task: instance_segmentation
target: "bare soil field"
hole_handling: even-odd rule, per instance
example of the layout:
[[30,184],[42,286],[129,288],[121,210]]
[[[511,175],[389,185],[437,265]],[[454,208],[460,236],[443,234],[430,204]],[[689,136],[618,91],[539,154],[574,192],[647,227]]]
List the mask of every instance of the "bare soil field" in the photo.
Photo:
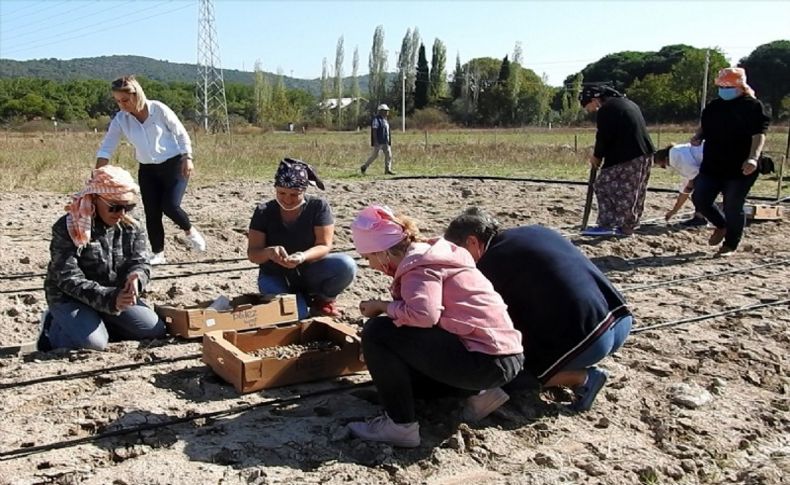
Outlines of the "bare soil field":
[[[200,342],[175,339],[112,343],[107,352],[60,351],[0,356],[0,483],[18,484],[273,484],[277,483],[454,484],[502,483],[529,484],[790,483],[790,311],[785,303],[634,333],[617,355],[602,362],[612,376],[590,412],[574,416],[561,405],[562,392],[520,393],[484,421],[472,425],[460,422],[461,403],[452,399],[418,402],[423,444],[407,451],[350,438],[344,424],[380,412],[368,374],[239,395],[199,360]],[[383,203],[419,218],[426,235],[441,234],[446,224],[466,206],[478,205],[493,212],[505,227],[538,223],[561,229],[624,290],[635,315],[637,328],[722,312],[749,305],[777,303],[789,298],[790,231],[787,220],[751,224],[739,252],[728,259],[714,259],[706,228],[683,230],[660,219],[674,195],[649,193],[645,217],[662,221],[644,224],[633,238],[592,240],[575,236],[585,194],[581,187],[501,181],[455,180],[372,180],[328,181],[325,194],[336,214],[336,251],[348,251],[360,264],[358,279],[339,299],[345,324],[362,325],[358,301],[387,295],[388,278],[371,270],[351,248],[349,225],[355,213],[370,202]],[[193,254],[168,220],[167,265],[154,267],[153,280],[144,299],[150,303],[185,304],[256,291],[256,269],[246,261],[246,231],[255,204],[273,197],[271,184],[227,182],[188,191],[184,206],[207,237],[208,253]],[[33,340],[45,303],[42,288],[51,224],[60,216],[67,198],[59,193],[0,193],[0,347]],[[90,437],[135,426],[136,432]],[[52,449],[36,448],[58,442]]]

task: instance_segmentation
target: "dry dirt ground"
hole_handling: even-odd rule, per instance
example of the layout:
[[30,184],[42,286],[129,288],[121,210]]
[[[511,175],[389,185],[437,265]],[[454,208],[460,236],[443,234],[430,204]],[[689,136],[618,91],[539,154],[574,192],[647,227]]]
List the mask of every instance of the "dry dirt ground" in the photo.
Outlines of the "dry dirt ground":
[[[632,335],[619,354],[602,363],[612,376],[590,413],[571,415],[547,393],[517,393],[505,406],[479,424],[469,425],[459,422],[460,403],[452,399],[418,403],[423,445],[410,451],[351,439],[343,428],[346,422],[375,415],[378,411],[372,387],[343,388],[370,379],[365,373],[337,380],[288,387],[240,396],[193,355],[200,351],[200,343],[177,340],[112,343],[107,352],[73,351],[1,356],[0,362],[0,483],[170,484],[177,483],[417,483],[440,484],[502,483],[527,484],[790,483],[790,311],[785,304]],[[790,267],[784,264],[642,290],[628,287],[758,265],[790,258],[788,221],[751,224],[740,252],[728,259],[714,259],[706,243],[708,229],[685,230],[660,223],[644,225],[632,238],[591,241],[573,235],[585,193],[580,187],[476,180],[366,180],[330,182],[326,193],[337,217],[336,249],[350,251],[349,224],[355,212],[370,202],[384,203],[420,218],[427,234],[437,234],[464,206],[479,205],[495,213],[505,227],[536,222],[562,229],[624,290],[640,325],[654,324],[789,298]],[[156,267],[147,302],[185,304],[255,291],[255,272],[245,260],[246,230],[255,203],[272,197],[272,187],[259,184],[227,183],[188,192],[184,205],[208,240],[208,254],[194,254],[178,238],[173,224],[168,226],[167,256],[173,264]],[[2,268],[0,272],[0,346],[33,340],[44,303],[41,276],[48,260],[49,227],[61,213],[66,197],[52,193],[0,194]],[[102,432],[321,391],[330,392],[224,416],[186,420],[179,424],[39,452],[35,446],[83,438]],[[386,295],[387,279],[369,269],[360,262],[359,278],[340,300],[345,322],[359,325],[358,300]],[[649,194],[645,219],[659,218],[671,202],[671,194]],[[131,362],[138,368],[111,373],[102,369]],[[167,277],[231,268],[239,271]],[[185,360],[156,364],[156,360],[187,355]],[[240,259],[209,264],[198,261]],[[8,277],[33,272],[27,279]]]

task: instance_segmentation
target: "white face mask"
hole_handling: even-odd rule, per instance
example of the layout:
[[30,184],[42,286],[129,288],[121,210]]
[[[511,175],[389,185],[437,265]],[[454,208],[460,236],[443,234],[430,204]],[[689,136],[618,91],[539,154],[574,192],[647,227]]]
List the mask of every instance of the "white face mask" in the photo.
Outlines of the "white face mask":
[[289,208],[285,207],[275,196],[275,200],[282,210],[287,211],[293,211],[299,209],[303,205],[307,202],[303,198],[300,203],[295,206],[291,208]]

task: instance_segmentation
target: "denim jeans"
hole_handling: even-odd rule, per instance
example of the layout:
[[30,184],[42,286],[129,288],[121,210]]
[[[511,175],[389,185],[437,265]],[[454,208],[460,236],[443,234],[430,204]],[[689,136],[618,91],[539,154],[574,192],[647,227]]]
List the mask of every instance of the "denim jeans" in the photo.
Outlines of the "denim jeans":
[[[726,228],[727,231],[722,245],[732,249],[737,249],[741,239],[745,225],[744,205],[747,196],[759,174],[756,170],[752,175],[729,179],[720,178],[701,173],[697,177],[694,182],[694,190],[692,198],[696,211],[700,212],[711,224],[720,229]],[[715,204],[715,200],[720,192],[723,196],[723,211]]]
[[619,349],[624,343],[631,331],[633,322],[633,318],[630,314],[617,319],[600,337],[594,341],[581,353],[565,366],[560,371],[582,370],[592,366],[599,362]]
[[73,349],[84,348],[104,351],[111,337],[119,339],[137,340],[163,337],[166,333],[165,324],[154,311],[138,300],[137,304],[125,310],[118,315],[99,313],[91,307],[83,303],[75,301],[56,304],[48,308],[52,316],[52,320],[48,333],[49,342],[53,348],[66,348]]
[[310,263],[303,264],[285,274],[268,274],[260,272],[258,278],[258,287],[261,294],[296,293],[298,311],[300,319],[308,318],[309,307],[313,299],[319,299],[325,301],[332,301],[353,282],[356,273],[357,267],[353,259],[346,254],[332,253],[321,259]]
[[381,401],[389,417],[396,423],[410,423],[416,421],[414,398],[416,384],[423,388],[428,387],[425,382],[433,382],[434,392],[439,388],[455,388],[455,395],[471,395],[483,390],[501,386],[511,380],[523,367],[523,354],[496,356],[467,350],[458,337],[436,326],[428,328],[396,326],[390,317],[381,316],[367,320],[362,333],[362,344],[365,360]]
[[166,215],[184,231],[190,230],[192,226],[188,214],[180,207],[189,180],[182,175],[180,156],[171,158],[159,164],[140,164],[138,174],[141,196],[146,217],[146,228],[153,253],[163,252],[165,242],[164,227],[162,221],[163,214]]

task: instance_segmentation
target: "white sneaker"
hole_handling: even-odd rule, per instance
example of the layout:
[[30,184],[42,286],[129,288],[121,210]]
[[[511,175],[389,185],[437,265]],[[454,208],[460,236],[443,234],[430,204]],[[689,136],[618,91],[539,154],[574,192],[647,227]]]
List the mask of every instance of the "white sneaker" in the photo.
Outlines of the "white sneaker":
[[201,235],[193,226],[187,236],[187,237],[191,244],[193,249],[201,252],[206,251],[206,243],[202,235]]
[[150,265],[157,265],[166,264],[167,262],[164,252],[162,251],[163,252],[154,253],[152,257],[149,262]]
[[468,397],[462,413],[463,421],[474,422],[482,420],[509,400],[509,395],[500,388],[492,388],[494,389],[485,390],[474,396]]
[[398,424],[391,420],[385,412],[383,415],[372,418],[362,422],[352,422],[347,425],[352,434],[364,440],[382,442],[390,444],[394,446],[411,448],[419,446],[420,442],[419,428],[419,424],[415,422],[404,424]]

